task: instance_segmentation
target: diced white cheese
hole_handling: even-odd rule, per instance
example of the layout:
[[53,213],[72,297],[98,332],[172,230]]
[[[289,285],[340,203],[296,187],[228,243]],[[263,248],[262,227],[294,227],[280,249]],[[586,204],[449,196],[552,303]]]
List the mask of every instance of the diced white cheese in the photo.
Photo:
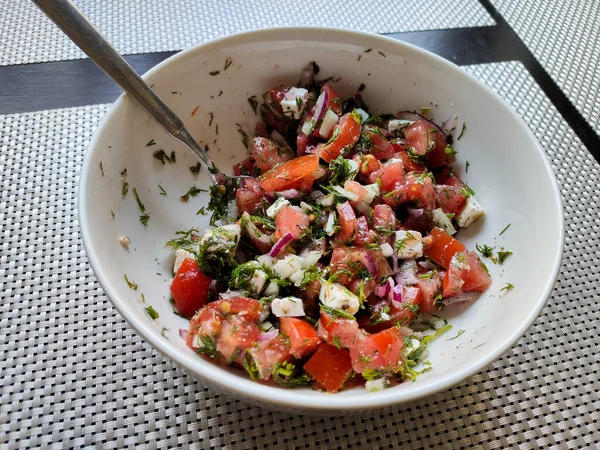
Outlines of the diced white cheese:
[[332,189],[336,191],[339,195],[346,198],[351,201],[356,201],[359,199],[358,195],[348,190],[343,188],[340,186],[332,186]]
[[251,279],[250,280],[249,284],[253,293],[259,296],[265,285],[268,278],[267,274],[261,269],[255,270]]
[[473,195],[468,197],[467,202],[463,210],[456,217],[457,224],[461,227],[467,227],[484,215],[484,211]]
[[444,212],[441,208],[437,208],[432,211],[432,219],[435,225],[443,229],[447,234],[453,235],[456,233],[456,229],[453,226],[452,222]]
[[394,119],[393,119],[388,122],[388,131],[392,132],[401,130],[407,127],[414,122],[408,120]]
[[331,237],[334,233],[335,235],[336,216],[335,212],[331,211],[329,214],[326,224],[324,229],[326,234]]
[[365,387],[368,393],[369,392],[375,392],[383,390],[389,387],[390,385],[385,377],[382,377],[377,379],[371,380],[365,382]]
[[309,252],[306,256],[304,256],[301,265],[302,263],[302,269],[307,269],[312,266],[316,264],[323,255],[323,252],[314,250]]
[[267,216],[271,218],[275,218],[280,210],[285,206],[291,204],[288,200],[283,197],[278,197],[277,199],[266,211]]
[[264,295],[268,297],[273,297],[279,294],[279,287],[276,281],[271,281],[265,290]]
[[391,245],[387,242],[380,245],[380,248],[384,257],[391,257],[393,253],[393,249]]
[[300,203],[300,207],[305,213],[309,214],[311,213],[313,209],[310,205],[303,201],[301,202]]
[[369,115],[367,112],[360,108],[357,108],[353,111],[356,112],[361,118],[361,125],[364,124],[369,117]]
[[175,255],[175,260],[173,268],[173,272],[176,273],[178,271],[185,259],[191,258],[194,259],[194,255],[190,252],[184,249],[180,248],[176,250]]
[[342,285],[335,283],[323,282],[319,295],[320,301],[327,306],[340,310],[353,315],[358,312],[361,303],[359,297],[355,295]]
[[262,255],[258,256],[257,260],[262,264],[270,268],[272,268],[275,263],[275,259],[272,257],[266,254],[264,255]]
[[380,191],[379,185],[376,183],[373,184],[366,185],[362,186],[366,189],[367,189],[368,193],[362,200],[368,204],[371,204],[376,196],[379,195]]
[[267,321],[265,321],[258,325],[261,330],[266,332],[274,328],[274,326],[271,322]]
[[295,272],[302,270],[302,260],[299,256],[295,255],[288,255],[282,259],[278,261],[274,264],[273,269],[281,278],[288,278]]
[[423,256],[423,245],[421,232],[413,231],[400,230],[396,231],[395,240],[395,244],[396,252],[399,258],[418,258]]
[[201,241],[202,245],[209,243],[211,244],[205,249],[209,252],[228,251],[236,250],[241,234],[241,226],[236,223],[218,227],[212,230],[207,230]]
[[289,276],[289,280],[298,288],[301,284],[304,278],[305,273],[304,270],[302,270],[295,272]]
[[329,194],[325,196],[316,201],[318,203],[324,206],[332,206],[334,202],[334,196],[331,194]]
[[293,118],[294,119],[299,119],[303,110],[305,109],[309,94],[307,90],[303,88],[291,87],[289,91],[285,93],[284,98],[281,102],[281,106],[284,114]]
[[275,298],[271,303],[271,310],[273,314],[277,317],[301,317],[306,315],[303,308],[303,303],[301,299],[294,297],[286,297],[284,298]]
[[327,138],[335,125],[338,121],[338,116],[330,109],[328,109],[325,114],[322,121],[319,131],[320,137]]

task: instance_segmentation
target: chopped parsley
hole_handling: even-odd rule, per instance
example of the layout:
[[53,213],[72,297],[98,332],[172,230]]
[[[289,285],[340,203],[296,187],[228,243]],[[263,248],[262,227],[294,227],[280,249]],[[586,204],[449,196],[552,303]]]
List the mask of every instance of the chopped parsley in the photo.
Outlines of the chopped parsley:
[[509,228],[511,226],[510,222],[499,234],[499,236],[500,236],[506,232]]
[[139,285],[134,282],[129,280],[126,274],[124,274],[124,279],[126,282],[129,288],[135,291],[137,291],[138,287],[138,286]]
[[199,188],[194,185],[188,190],[188,191],[180,197],[181,202],[186,202],[188,201],[190,197],[194,198],[201,192],[208,192],[204,189]]
[[145,308],[145,310],[146,312],[152,320],[157,320],[159,317],[159,313],[151,306],[149,306]]
[[466,123],[463,123],[461,131],[458,137],[457,136],[457,140],[460,140],[465,132],[467,128]]

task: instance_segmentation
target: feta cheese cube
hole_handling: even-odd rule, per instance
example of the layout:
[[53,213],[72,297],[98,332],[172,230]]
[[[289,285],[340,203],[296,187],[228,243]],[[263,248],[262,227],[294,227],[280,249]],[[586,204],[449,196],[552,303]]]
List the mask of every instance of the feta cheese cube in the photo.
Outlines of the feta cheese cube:
[[390,385],[385,377],[381,377],[373,380],[366,381],[365,383],[365,387],[368,393],[369,392],[375,392],[380,391],[389,387]]
[[305,256],[303,256],[302,265],[302,269],[307,269],[312,266],[316,264],[323,255],[323,251],[312,250]]
[[319,131],[320,137],[327,138],[331,132],[331,131],[338,121],[338,116],[330,109],[328,109],[323,118]]
[[456,233],[456,229],[453,226],[452,222],[444,212],[441,208],[437,208],[432,211],[432,219],[435,225],[443,229],[447,234],[453,235]]
[[292,87],[285,93],[284,98],[281,102],[281,106],[284,114],[295,119],[299,119],[304,109],[305,109],[309,94],[307,90],[303,88]]
[[336,283],[323,282],[319,295],[320,301],[326,306],[340,310],[353,315],[358,312],[361,303],[359,297],[355,295],[345,287]]
[[485,214],[484,210],[477,201],[473,195],[468,197],[467,202],[461,213],[456,216],[457,224],[461,227],[467,227],[469,226]]
[[271,281],[265,290],[264,295],[268,297],[273,297],[279,294],[279,287],[276,281]]
[[271,218],[275,218],[280,210],[285,206],[289,205],[290,203],[288,200],[283,197],[278,197],[276,200],[266,211],[267,216]]
[[400,230],[396,231],[395,240],[395,246],[396,252],[399,258],[418,258],[423,256],[423,245],[421,232],[413,231]]
[[369,117],[369,115],[367,112],[360,108],[357,108],[353,111],[355,112],[360,116],[361,120],[360,124],[362,125],[366,122]]
[[305,273],[304,270],[302,270],[295,272],[289,276],[289,280],[298,288],[301,284],[304,278]]
[[184,261],[184,260],[189,258],[194,259],[194,255],[190,252],[184,249],[180,248],[176,250],[175,255],[175,260],[173,268],[173,272],[176,273],[179,269]]
[[393,253],[393,249],[391,245],[387,242],[380,245],[380,248],[384,257],[391,257]]
[[294,273],[302,270],[302,258],[296,255],[288,255],[282,259],[278,261],[274,264],[273,269],[281,278],[288,278]]
[[317,203],[318,203],[324,206],[332,206],[334,202],[334,196],[331,194],[327,194],[327,195],[317,201]]
[[277,317],[300,317],[305,316],[302,300],[296,297],[287,297],[283,298],[275,298],[271,303],[271,310],[273,314]]
[[249,286],[254,294],[259,295],[262,291],[265,285],[268,278],[267,274],[261,269],[255,270],[251,279],[250,278]]
[[400,131],[404,129],[413,123],[412,121],[408,120],[397,119],[393,119],[388,122],[388,131],[392,132],[396,131]]
[[303,201],[301,202],[300,203],[300,207],[305,213],[310,214],[313,210],[312,206]]
[[230,251],[236,249],[241,235],[241,226],[236,223],[218,227],[212,230],[207,230],[200,243],[202,245],[209,243],[206,249],[207,252]]

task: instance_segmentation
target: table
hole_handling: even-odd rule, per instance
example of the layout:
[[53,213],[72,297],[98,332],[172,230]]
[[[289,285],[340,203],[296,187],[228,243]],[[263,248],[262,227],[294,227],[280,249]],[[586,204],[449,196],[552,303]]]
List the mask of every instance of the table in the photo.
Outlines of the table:
[[140,73],[176,52],[205,39],[245,29],[276,25],[328,25],[378,32],[426,48],[462,66],[505,98],[527,122],[548,155],[560,185],[566,216],[566,245],[562,269],[552,297],[530,330],[511,350],[490,367],[452,389],[416,403],[365,417],[293,417],[251,406],[208,390],[160,355],[133,332],[108,301],[90,269],[79,237],[76,196],[81,161],[95,127],[120,92],[26,0],[0,3],[0,365],[0,448],[146,447],[151,448],[417,448],[600,448],[600,307],[597,262],[600,257],[600,165],[600,4],[593,0],[574,2],[522,2],[515,0],[439,0],[356,3],[307,1],[284,8],[273,0],[241,2],[167,0],[77,1]]

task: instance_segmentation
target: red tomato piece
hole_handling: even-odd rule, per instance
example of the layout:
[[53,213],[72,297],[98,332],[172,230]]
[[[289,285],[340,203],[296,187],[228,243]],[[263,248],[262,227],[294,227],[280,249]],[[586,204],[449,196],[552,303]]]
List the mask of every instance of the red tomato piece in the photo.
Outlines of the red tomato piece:
[[265,123],[263,122],[258,122],[255,127],[255,136],[264,137],[264,138],[268,137],[268,129]]
[[306,155],[293,159],[273,168],[261,177],[260,184],[264,191],[269,192],[282,191],[288,189],[304,179],[309,177],[319,170],[319,157],[315,155]]
[[322,88],[320,92],[327,92],[328,98],[327,108],[330,109],[339,116],[342,114],[342,103],[340,98],[335,90],[331,86],[329,83],[325,83]]
[[291,346],[290,354],[296,358],[301,358],[315,351],[321,342],[316,329],[305,320],[299,318],[289,317],[280,317],[280,332],[289,338],[290,348]]
[[474,251],[468,251],[466,254],[466,260],[470,269],[464,279],[464,284],[462,287],[464,292],[483,292],[492,284],[492,279],[485,265]]
[[441,299],[442,291],[442,284],[444,273],[431,272],[431,276],[428,278],[419,278],[416,284],[420,291],[421,296],[419,308],[422,313],[430,314],[439,310],[437,303]]
[[[357,247],[338,247],[333,251],[330,263],[331,273],[342,272],[341,276],[336,281],[341,284],[348,285],[356,275],[360,268],[353,264],[357,262],[370,272],[373,277],[377,279],[391,275],[392,271],[386,259],[380,250],[374,249],[365,249]],[[352,275],[348,276],[347,272]]]
[[418,172],[420,173],[426,171],[427,167],[422,162],[416,161],[412,158],[411,158],[406,149],[405,142],[399,139],[391,141],[395,152],[392,156],[392,158],[401,160],[403,164],[406,171],[411,172]]
[[233,172],[235,176],[246,175],[251,176],[255,174],[255,163],[254,158],[250,157],[233,166]]
[[382,165],[373,155],[369,154],[358,154],[351,157],[357,163],[359,167],[358,171],[361,178],[368,182],[372,173],[380,169],[381,169]]
[[192,317],[196,311],[207,303],[212,279],[203,273],[199,268],[195,259],[187,258],[183,262],[179,268],[171,284],[170,290],[177,309],[180,314],[185,317]]
[[377,236],[373,231],[369,229],[368,224],[367,218],[364,216],[362,216],[357,219],[357,233],[354,242],[357,246],[362,247],[372,243],[376,240]]
[[406,128],[405,133],[406,143],[416,155],[425,156],[425,163],[428,167],[433,168],[442,167],[455,161],[455,155],[446,153],[447,141],[446,136],[431,122],[424,120],[417,120]]
[[279,333],[277,336],[265,342],[256,342],[250,347],[248,351],[252,358],[258,370],[260,379],[267,379],[271,376],[274,366],[277,364],[287,360],[289,356],[290,348],[288,340]]
[[241,212],[245,212],[252,213],[262,205],[262,201],[264,196],[264,192],[260,186],[259,182],[254,178],[246,178],[244,181],[244,185],[236,190],[236,205]]
[[357,195],[358,199],[350,202],[351,206],[355,206],[361,203],[365,197],[369,194],[369,191],[361,184],[355,181],[351,180],[347,180],[344,184],[344,189],[345,189]]
[[453,256],[458,252],[465,252],[466,250],[465,246],[457,240],[438,227],[434,227],[431,231],[429,235],[432,239],[431,243],[424,246],[424,256],[432,260],[439,265],[447,269]]
[[297,156],[303,156],[306,152],[307,147],[308,143],[308,138],[305,134],[299,133],[296,139],[297,152]]
[[357,233],[357,221],[355,213],[349,202],[345,202],[337,205],[338,221],[340,228],[335,237],[336,241],[342,244],[352,242],[355,240]]
[[353,346],[350,351],[353,369],[358,373],[362,373],[366,370],[375,370],[387,373],[393,373],[397,371],[402,364],[402,351],[404,347],[404,342],[403,337],[397,327],[392,327],[374,334],[370,334],[366,333],[358,335]]
[[464,280],[470,270],[470,268],[466,260],[466,254],[462,252],[458,252],[453,256],[443,279],[443,288],[442,292],[443,298],[449,298],[462,293],[463,291]]
[[215,347],[221,354],[228,363],[235,362],[242,366],[246,351],[252,344],[258,340],[262,332],[254,322],[247,321],[245,317],[241,315],[233,315],[224,320],[222,326],[220,336],[215,341]]
[[390,142],[384,137],[381,129],[377,127],[371,126],[366,126],[363,132],[363,135],[368,136],[372,145],[368,152],[378,160],[385,160],[390,158],[394,152],[394,148]]
[[374,207],[374,219],[373,217],[374,229],[377,231],[383,231],[386,233],[390,232],[396,229],[396,224],[397,220],[394,211],[387,205],[381,204]]
[[359,328],[356,320],[337,317],[334,317],[321,311],[318,323],[318,335],[326,342],[341,347],[350,348],[354,345],[354,340]]
[[450,213],[459,214],[464,207],[467,199],[465,195],[462,193],[460,188],[448,185],[435,185],[436,197],[436,206],[442,209],[446,214]]
[[278,213],[276,219],[276,229],[274,235],[274,239],[279,239],[289,232],[293,235],[294,239],[299,239],[304,232],[309,228],[309,216],[297,207],[286,205],[281,208]]
[[404,180],[404,167],[402,161],[398,160],[390,160],[380,169],[374,172],[370,176],[370,182],[373,183],[380,182],[380,188],[382,192],[389,192],[394,190],[397,183],[402,183]]
[[344,349],[339,349],[332,345],[324,343],[318,349],[304,366],[304,370],[308,373],[317,384],[328,392],[335,392],[339,391],[352,372],[352,363],[349,352]]
[[281,149],[277,143],[269,139],[261,137],[256,137],[251,140],[249,145],[251,154],[255,161],[256,166],[263,172],[271,169],[277,165],[290,160],[293,156],[290,152],[285,149]]
[[360,136],[360,123],[349,113],[341,117],[338,124],[334,128],[333,136],[327,143],[318,145],[315,152],[317,155],[328,163],[330,162],[345,151],[351,149],[356,143]]
[[407,174],[403,191],[403,196],[402,201],[413,202],[419,207],[429,211],[433,209],[435,206],[436,195],[432,180],[429,176],[424,176],[421,174],[411,173]]

